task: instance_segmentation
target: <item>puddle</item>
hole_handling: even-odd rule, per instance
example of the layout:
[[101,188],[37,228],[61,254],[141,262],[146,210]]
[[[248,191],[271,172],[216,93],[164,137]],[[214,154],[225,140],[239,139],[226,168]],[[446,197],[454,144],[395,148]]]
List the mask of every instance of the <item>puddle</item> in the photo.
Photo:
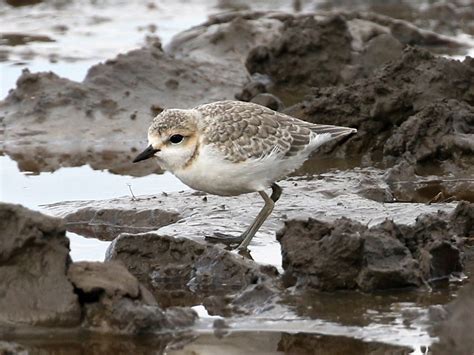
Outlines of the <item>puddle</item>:
[[[94,170],[88,166],[69,168],[62,168],[54,172],[32,173],[20,172],[17,163],[7,156],[0,156],[0,201],[20,204],[32,209],[47,213],[41,206],[47,204],[67,200],[98,200],[120,196],[131,196],[130,188],[135,195],[152,194],[185,190],[190,189],[169,173],[150,175],[142,177],[135,177],[123,175],[116,175],[106,171]],[[110,243],[91,238],[85,238],[69,231],[67,235],[70,240],[71,256],[74,261],[86,260],[91,261],[104,261],[105,251]]]

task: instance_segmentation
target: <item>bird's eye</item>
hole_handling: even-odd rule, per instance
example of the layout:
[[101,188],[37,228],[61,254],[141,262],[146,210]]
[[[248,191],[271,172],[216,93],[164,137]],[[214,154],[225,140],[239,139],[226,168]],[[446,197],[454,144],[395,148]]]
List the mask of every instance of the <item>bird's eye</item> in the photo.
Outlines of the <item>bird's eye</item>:
[[178,144],[182,142],[184,138],[185,137],[179,134],[174,134],[176,135],[172,135],[169,139],[169,141],[173,144]]

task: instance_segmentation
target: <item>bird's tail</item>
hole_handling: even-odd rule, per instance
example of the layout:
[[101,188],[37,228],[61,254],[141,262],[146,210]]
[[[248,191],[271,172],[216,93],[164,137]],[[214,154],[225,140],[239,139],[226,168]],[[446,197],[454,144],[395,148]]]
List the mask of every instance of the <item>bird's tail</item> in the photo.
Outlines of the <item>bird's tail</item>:
[[331,136],[331,139],[335,139],[352,134],[356,133],[358,129],[347,127],[328,125],[315,124],[311,126],[311,128],[312,132],[316,134],[328,134],[328,132]]

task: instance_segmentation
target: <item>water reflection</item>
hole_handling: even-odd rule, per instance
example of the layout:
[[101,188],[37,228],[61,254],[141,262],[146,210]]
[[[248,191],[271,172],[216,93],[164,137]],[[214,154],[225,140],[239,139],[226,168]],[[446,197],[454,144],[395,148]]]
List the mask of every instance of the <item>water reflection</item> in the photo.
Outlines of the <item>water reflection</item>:
[[18,203],[33,209],[41,209],[41,205],[62,201],[75,200],[90,200],[105,199],[123,196],[131,196],[130,188],[135,195],[158,194],[164,192],[180,191],[188,188],[172,175],[168,173],[158,175],[154,174],[142,177],[135,177],[128,175],[117,175],[101,170],[94,170],[88,165],[77,167],[61,168],[53,172],[45,172],[31,175],[20,172],[18,164],[7,156],[0,156],[0,200],[4,202]]
[[30,337],[23,339],[16,339],[8,345],[19,352],[25,350],[32,354],[54,354],[58,355],[85,354],[117,355],[122,354],[165,354],[173,355],[206,354],[297,354],[302,355],[309,354],[330,355],[337,354],[354,355],[394,353],[401,354],[407,354],[411,352],[409,348],[374,342],[367,342],[340,336],[330,336],[318,334],[302,333],[291,334],[286,332],[272,332],[253,331],[249,332],[235,332],[225,336],[217,336],[213,334],[206,334],[198,335],[190,333],[186,334],[130,337],[83,334],[64,336],[54,335],[54,331],[47,337]]

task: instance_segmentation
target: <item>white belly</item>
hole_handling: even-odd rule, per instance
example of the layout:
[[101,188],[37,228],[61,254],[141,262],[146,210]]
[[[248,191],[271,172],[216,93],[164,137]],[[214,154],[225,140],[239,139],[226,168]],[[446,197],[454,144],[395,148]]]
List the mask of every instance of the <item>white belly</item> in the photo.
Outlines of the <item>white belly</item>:
[[190,166],[173,172],[183,183],[194,189],[218,195],[236,195],[253,192],[260,191],[270,187],[272,183],[282,178],[300,166],[306,159],[308,154],[300,157],[293,157],[290,159],[282,159],[277,156],[271,156],[261,159],[247,161],[234,163],[225,159],[219,152],[207,147],[202,149],[199,155]]

